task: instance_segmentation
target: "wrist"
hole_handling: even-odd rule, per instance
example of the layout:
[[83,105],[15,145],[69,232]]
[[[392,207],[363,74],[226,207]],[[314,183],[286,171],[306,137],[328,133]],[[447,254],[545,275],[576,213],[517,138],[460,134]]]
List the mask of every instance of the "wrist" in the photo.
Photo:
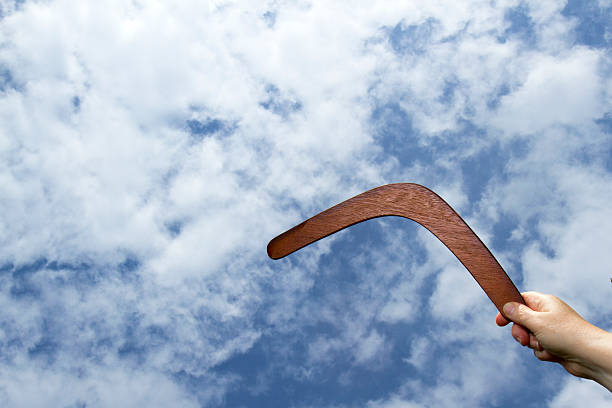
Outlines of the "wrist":
[[595,326],[591,326],[591,330],[589,330],[587,335],[584,339],[584,347],[577,349],[581,350],[579,357],[582,361],[583,365],[587,372],[585,377],[589,378],[597,382],[612,392],[612,333],[603,330]]

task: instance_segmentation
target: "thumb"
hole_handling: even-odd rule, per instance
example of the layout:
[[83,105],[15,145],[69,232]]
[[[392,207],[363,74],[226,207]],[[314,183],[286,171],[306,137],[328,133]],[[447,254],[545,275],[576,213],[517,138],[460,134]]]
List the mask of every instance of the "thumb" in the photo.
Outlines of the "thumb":
[[529,329],[531,329],[534,322],[536,312],[524,305],[516,302],[508,302],[503,307],[503,313],[507,318],[520,325]]

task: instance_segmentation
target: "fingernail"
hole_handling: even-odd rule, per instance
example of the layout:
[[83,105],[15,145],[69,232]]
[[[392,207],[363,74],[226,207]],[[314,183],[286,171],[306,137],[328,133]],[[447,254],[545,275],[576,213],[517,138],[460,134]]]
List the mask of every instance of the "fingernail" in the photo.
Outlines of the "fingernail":
[[520,343],[521,343],[520,337],[518,336],[514,336],[515,340]]
[[515,305],[511,303],[506,303],[503,307],[503,311],[508,317],[512,317],[516,309]]

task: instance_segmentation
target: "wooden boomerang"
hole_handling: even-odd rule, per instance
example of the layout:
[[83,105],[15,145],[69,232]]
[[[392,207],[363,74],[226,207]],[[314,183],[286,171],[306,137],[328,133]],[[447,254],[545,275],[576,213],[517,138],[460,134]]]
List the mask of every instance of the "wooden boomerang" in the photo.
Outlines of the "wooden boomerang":
[[411,183],[399,183],[384,185],[365,192],[347,200],[316,215],[271,240],[267,247],[268,255],[273,259],[282,258],[318,240],[357,223],[374,218],[386,216],[401,216],[412,220],[424,226],[450,249],[471,274],[500,312],[504,304],[511,301],[525,303],[517,288],[488,249],[459,215],[438,195],[424,186]]

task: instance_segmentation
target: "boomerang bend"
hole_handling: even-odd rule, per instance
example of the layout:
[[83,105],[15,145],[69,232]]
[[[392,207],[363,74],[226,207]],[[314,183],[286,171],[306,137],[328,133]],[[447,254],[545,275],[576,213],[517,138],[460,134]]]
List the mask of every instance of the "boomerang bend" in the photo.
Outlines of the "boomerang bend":
[[365,192],[347,200],[316,215],[271,240],[267,247],[268,255],[273,259],[282,258],[316,241],[357,223],[374,218],[386,216],[401,216],[415,221],[433,233],[459,260],[471,274],[500,312],[504,304],[511,301],[526,304],[515,285],[489,250],[459,215],[437,194],[423,186],[411,183],[395,183],[381,186]]

